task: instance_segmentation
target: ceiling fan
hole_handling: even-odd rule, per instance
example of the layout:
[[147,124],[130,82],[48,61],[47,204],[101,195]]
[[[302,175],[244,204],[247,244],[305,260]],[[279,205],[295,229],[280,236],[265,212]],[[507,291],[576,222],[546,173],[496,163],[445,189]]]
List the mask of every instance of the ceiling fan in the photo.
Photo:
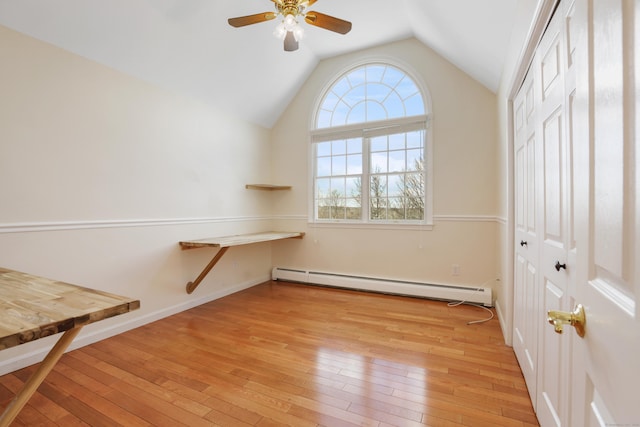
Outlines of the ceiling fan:
[[352,26],[351,22],[347,21],[314,11],[304,11],[318,0],[271,0],[275,5],[275,12],[267,12],[228,19],[229,24],[234,27],[241,27],[274,19],[280,15],[283,19],[274,32],[275,36],[284,40],[284,51],[294,51],[298,49],[300,39],[302,38],[304,30],[298,23],[297,18],[303,16],[305,23],[342,34],[346,34],[351,30]]

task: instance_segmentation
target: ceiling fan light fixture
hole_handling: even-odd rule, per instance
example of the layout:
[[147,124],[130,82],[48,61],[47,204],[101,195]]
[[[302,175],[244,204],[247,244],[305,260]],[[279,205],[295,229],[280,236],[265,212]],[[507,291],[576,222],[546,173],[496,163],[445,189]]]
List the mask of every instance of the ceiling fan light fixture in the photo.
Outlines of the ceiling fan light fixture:
[[295,42],[299,42],[304,36],[304,28],[300,25],[296,19],[292,14],[288,14],[276,27],[274,30],[273,35],[280,40],[284,40],[288,37],[293,37]]
[[298,25],[297,21],[293,15],[291,14],[287,14],[283,21],[284,25],[284,26],[287,31],[293,31]]
[[303,27],[299,25],[296,25],[294,29],[292,31],[294,37],[296,41],[301,41],[304,37],[305,32]]
[[287,31],[283,22],[279,24],[278,24],[274,30],[273,34],[277,39],[282,40],[286,37]]

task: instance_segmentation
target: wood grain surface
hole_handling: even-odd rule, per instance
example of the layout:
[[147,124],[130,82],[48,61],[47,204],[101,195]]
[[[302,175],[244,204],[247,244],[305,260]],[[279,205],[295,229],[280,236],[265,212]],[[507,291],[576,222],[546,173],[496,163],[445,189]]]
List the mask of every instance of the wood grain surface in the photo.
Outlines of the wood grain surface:
[[229,247],[263,242],[294,238],[302,238],[305,233],[303,232],[288,232],[271,231],[265,232],[239,235],[207,238],[196,240],[184,241],[178,242],[183,249],[189,249],[203,247]]
[[139,301],[95,290],[4,268],[0,268],[0,349],[8,348],[91,323],[139,308]]

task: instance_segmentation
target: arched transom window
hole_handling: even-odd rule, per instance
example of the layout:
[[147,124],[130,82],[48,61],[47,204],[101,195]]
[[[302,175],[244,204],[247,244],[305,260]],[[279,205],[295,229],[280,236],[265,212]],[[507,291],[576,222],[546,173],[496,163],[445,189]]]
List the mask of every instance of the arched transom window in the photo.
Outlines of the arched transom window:
[[382,63],[372,63],[357,67],[338,77],[323,94],[315,115],[315,128],[310,132],[313,149],[313,222],[344,222],[430,224],[431,218],[429,170],[430,143],[427,130],[427,107],[424,94],[413,78],[397,67]]

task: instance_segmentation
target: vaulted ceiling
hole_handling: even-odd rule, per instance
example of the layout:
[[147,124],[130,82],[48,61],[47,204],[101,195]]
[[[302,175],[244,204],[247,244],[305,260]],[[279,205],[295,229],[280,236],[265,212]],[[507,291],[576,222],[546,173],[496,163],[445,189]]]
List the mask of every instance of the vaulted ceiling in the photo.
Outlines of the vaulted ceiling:
[[305,24],[305,37],[297,51],[284,53],[282,43],[273,37],[272,32],[277,24],[275,20],[240,28],[228,26],[227,18],[275,10],[271,0],[0,0],[0,24],[157,85],[190,95],[256,124],[271,127],[318,63],[323,59],[398,40],[415,37],[492,91],[498,88],[516,8],[517,0],[319,0],[309,9],[351,21],[354,27],[348,34],[342,35]]

